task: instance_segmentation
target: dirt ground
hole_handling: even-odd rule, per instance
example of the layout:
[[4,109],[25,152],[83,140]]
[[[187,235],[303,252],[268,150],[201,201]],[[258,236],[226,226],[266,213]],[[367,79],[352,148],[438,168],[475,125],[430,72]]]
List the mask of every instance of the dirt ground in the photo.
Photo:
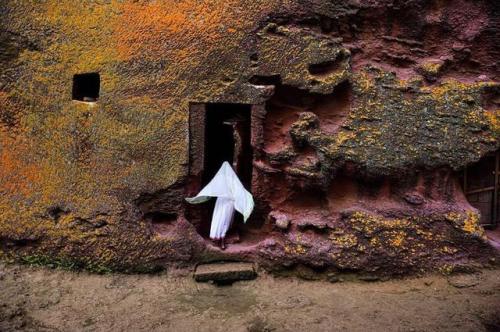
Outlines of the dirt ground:
[[391,281],[363,282],[346,281],[334,283],[262,276],[252,281],[238,282],[229,287],[195,283],[190,277],[174,277],[166,275],[95,275],[14,265],[0,265],[0,331],[252,331],[496,331],[500,331],[500,270],[486,270],[473,274],[446,277],[437,275],[411,279]]

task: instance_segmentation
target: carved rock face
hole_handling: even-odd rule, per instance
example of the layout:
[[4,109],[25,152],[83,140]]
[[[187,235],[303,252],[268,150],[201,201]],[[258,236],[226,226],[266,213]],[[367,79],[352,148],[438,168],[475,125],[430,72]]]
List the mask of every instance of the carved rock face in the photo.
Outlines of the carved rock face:
[[[459,182],[460,170],[499,148],[498,17],[498,6],[492,1],[413,2],[402,4],[385,1],[356,2],[300,1],[208,1],[126,2],[105,4],[70,0],[32,4],[4,0],[0,5],[0,41],[7,46],[0,54],[0,236],[3,255],[39,262],[49,262],[101,271],[106,269],[148,271],[172,265],[186,266],[217,260],[244,260],[258,262],[268,270],[311,269],[317,272],[355,271],[391,275],[434,269],[449,270],[456,265],[488,261],[490,253],[475,209],[467,202]],[[242,130],[250,142],[241,159],[257,206],[253,216],[245,226],[236,218],[230,246],[224,253],[204,239],[212,206],[186,207],[182,198],[199,190],[204,180],[207,150],[207,110],[226,112],[232,108],[250,110],[250,119]],[[81,98],[72,98],[72,81],[76,74],[99,74],[99,90]]]

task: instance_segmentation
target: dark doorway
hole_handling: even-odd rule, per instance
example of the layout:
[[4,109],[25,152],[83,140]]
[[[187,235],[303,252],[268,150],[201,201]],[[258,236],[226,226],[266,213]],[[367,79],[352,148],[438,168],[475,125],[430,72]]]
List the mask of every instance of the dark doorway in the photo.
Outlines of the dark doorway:
[[204,163],[205,167],[203,173],[202,184],[204,185],[208,183],[218,171],[224,161],[226,161],[231,165],[246,188],[250,190],[252,170],[251,124],[251,105],[239,104],[206,104],[206,111],[205,144]]
[[499,205],[500,167],[500,151],[489,154],[476,163],[470,165],[464,170],[463,177],[463,188],[467,199],[472,206],[479,210],[481,217],[481,224],[487,228],[494,228],[498,225],[499,213]]
[[72,99],[81,101],[94,102],[99,98],[100,82],[100,75],[97,73],[86,73],[82,74],[76,74],[73,78]]
[[[227,161],[233,168],[247,190],[251,191],[253,152],[251,138],[252,134],[251,123],[252,105],[227,103],[211,103],[207,104],[192,104],[190,108],[190,180],[188,184],[188,195],[195,195],[211,180],[220,168],[223,162]],[[186,210],[186,217],[194,224],[201,235],[208,239],[215,198],[210,203],[188,206]],[[228,237],[235,233],[239,236],[243,224],[241,215],[236,212],[233,224],[229,232]]]

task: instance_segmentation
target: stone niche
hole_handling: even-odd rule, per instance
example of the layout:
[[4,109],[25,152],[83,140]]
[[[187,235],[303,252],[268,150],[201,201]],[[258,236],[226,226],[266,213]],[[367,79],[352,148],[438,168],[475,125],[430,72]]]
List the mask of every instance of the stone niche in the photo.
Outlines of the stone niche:
[[99,98],[100,88],[100,75],[97,73],[84,73],[82,74],[76,74],[73,76],[72,97],[73,100],[89,102],[95,102]]

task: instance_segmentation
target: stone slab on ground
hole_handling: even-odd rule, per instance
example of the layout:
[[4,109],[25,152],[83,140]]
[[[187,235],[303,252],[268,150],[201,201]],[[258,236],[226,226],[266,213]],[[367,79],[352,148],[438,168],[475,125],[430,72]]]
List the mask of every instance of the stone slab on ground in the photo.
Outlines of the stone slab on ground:
[[249,280],[254,279],[257,275],[254,268],[253,264],[249,263],[213,263],[211,264],[203,264],[198,266],[194,274],[194,279],[199,282],[205,282],[212,281],[218,283],[228,283],[240,280]]

